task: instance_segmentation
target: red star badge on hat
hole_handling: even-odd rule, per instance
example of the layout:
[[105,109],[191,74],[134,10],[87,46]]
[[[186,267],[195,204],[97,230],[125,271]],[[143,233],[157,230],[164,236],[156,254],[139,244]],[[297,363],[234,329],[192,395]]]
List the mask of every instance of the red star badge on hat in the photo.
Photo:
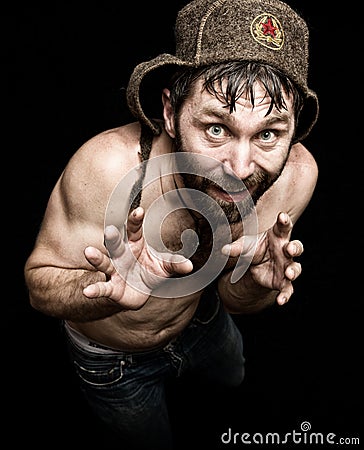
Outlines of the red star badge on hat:
[[278,19],[273,15],[268,13],[264,13],[256,17],[251,24],[251,33],[254,39],[262,45],[274,50],[278,50],[282,48],[284,41],[284,34],[283,29]]
[[274,39],[275,37],[275,33],[278,28],[273,25],[271,17],[268,17],[267,23],[262,23],[263,30],[263,34],[266,35],[270,34]]

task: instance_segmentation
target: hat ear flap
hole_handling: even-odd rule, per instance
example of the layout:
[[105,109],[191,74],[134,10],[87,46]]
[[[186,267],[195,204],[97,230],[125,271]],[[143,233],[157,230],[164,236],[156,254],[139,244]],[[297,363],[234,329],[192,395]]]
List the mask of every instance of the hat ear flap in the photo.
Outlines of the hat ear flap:
[[318,118],[319,110],[319,105],[317,95],[313,91],[309,90],[308,93],[298,117],[295,135],[292,143],[296,143],[307,137]]

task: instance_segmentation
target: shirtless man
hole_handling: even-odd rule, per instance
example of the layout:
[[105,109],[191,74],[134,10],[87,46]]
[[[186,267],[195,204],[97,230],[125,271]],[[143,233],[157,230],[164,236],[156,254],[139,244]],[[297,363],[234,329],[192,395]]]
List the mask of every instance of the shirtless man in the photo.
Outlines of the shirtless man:
[[[285,304],[293,293],[292,282],[301,274],[301,264],[294,259],[302,254],[303,244],[290,238],[293,226],[309,202],[317,180],[317,166],[311,153],[298,141],[308,135],[317,118],[318,106],[316,94],[307,88],[308,33],[306,24],[292,9],[280,1],[238,0],[195,0],[181,10],[176,21],[177,56],[165,54],[137,66],[131,76],[127,92],[129,106],[138,121],[102,133],[89,140],[71,158],[52,192],[34,248],[26,263],[25,274],[32,307],[63,321],[71,355],[84,393],[94,411],[117,432],[130,448],[173,448],[164,389],[165,377],[193,370],[215,381],[234,386],[242,382],[244,375],[243,339],[229,314],[257,312],[274,303]],[[202,214],[188,206],[171,212],[157,231],[169,250],[163,253],[153,250],[144,234],[155,231],[143,227],[148,211],[157,199],[165,200],[169,192],[182,192],[184,187],[208,195],[223,210],[229,225],[231,239],[220,246],[218,252],[227,258],[221,273],[200,289],[185,289],[183,296],[163,295],[164,279],[178,283],[204,266],[210,255],[214,234]],[[165,75],[172,68],[178,73],[162,91],[163,118],[151,119],[146,111],[141,82],[153,72]],[[129,192],[115,199],[128,207],[124,231],[114,224],[109,213],[110,203],[120,182],[144,161],[135,197]],[[199,173],[169,173],[147,184],[148,172],[156,161],[175,154],[195,155]],[[230,280],[239,256],[248,254],[244,221],[255,214],[257,218],[255,247],[244,272],[237,282]],[[194,229],[200,240],[196,253],[186,257],[177,252],[181,247],[181,232]],[[209,179],[210,172],[219,172],[220,184]],[[203,168],[204,158],[212,162]],[[248,204],[250,200],[255,206],[252,211]]]

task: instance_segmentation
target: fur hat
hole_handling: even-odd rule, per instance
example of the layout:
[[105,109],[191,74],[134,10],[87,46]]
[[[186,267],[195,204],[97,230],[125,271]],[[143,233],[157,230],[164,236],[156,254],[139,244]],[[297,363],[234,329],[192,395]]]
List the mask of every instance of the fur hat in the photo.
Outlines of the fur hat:
[[[147,112],[148,98],[152,85],[150,80],[161,81],[161,69],[175,70],[179,67],[192,67],[196,68],[216,63],[248,60],[267,63],[277,68],[287,75],[298,87],[304,95],[304,104],[296,131],[296,140],[306,137],[317,120],[319,107],[317,96],[307,85],[309,58],[309,32],[306,22],[291,7],[279,0],[193,0],[179,11],[175,24],[176,54],[162,54],[151,60],[138,64],[132,72],[126,92],[128,105],[132,114],[142,123],[148,126],[154,134],[159,134],[160,129]],[[142,86],[147,84],[148,88],[144,96]]]

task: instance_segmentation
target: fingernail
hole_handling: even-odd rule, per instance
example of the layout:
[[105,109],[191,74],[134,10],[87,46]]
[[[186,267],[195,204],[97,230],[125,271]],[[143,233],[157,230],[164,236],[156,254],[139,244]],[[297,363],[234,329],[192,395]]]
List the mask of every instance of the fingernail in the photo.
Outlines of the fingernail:
[[225,245],[221,250],[222,254],[229,256],[230,255],[231,247],[230,245]]
[[287,301],[287,298],[286,297],[282,297],[279,302],[280,305],[284,305]]

